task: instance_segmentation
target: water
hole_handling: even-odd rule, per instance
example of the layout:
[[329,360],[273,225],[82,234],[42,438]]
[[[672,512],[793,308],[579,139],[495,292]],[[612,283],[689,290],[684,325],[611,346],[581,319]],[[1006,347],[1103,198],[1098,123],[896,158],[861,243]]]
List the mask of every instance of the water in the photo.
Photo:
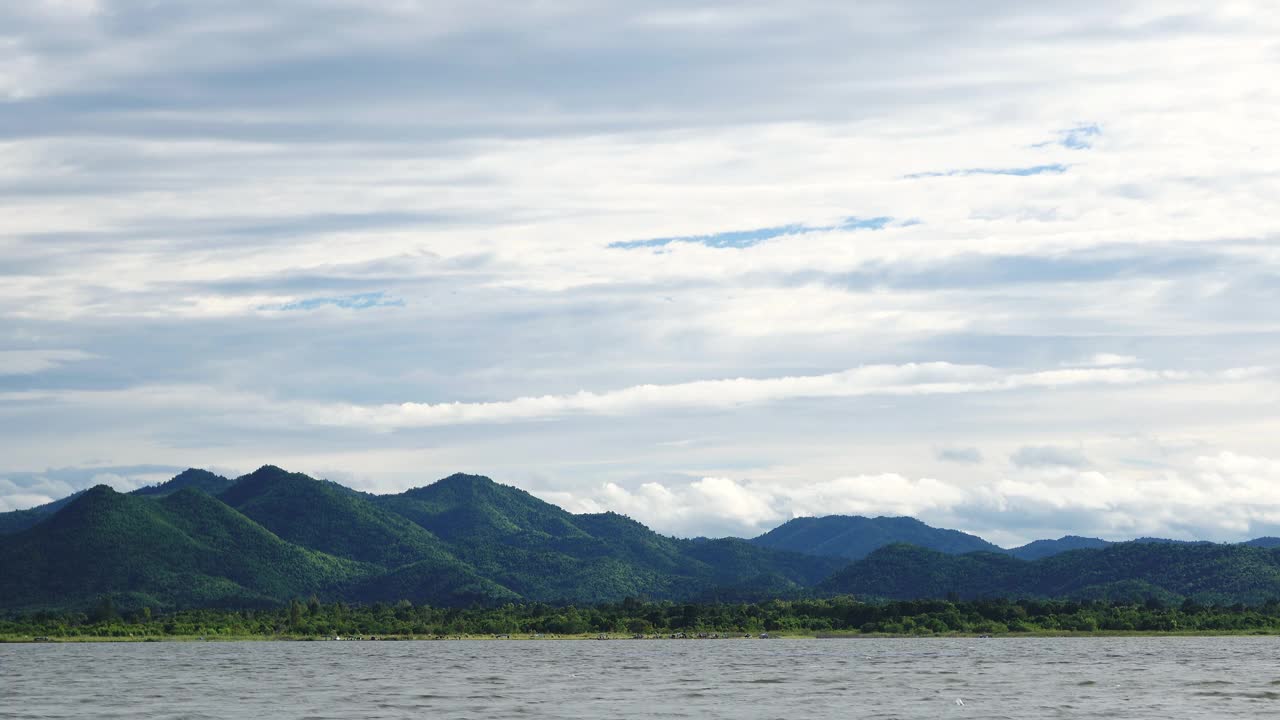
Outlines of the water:
[[386,718],[887,718],[1255,718],[1280,716],[1280,638],[1206,638],[707,640],[357,642],[277,642],[0,645],[0,718],[250,718],[254,720]]

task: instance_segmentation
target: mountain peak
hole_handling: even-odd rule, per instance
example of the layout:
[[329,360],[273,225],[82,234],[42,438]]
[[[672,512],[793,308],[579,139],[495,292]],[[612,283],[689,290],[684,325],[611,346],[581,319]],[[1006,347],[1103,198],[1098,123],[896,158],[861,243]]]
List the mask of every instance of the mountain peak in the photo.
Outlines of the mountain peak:
[[90,502],[109,497],[121,495],[115,489],[105,484],[98,484],[86,490],[77,501],[82,502]]
[[893,543],[904,542],[947,553],[963,553],[979,551],[1000,552],[1000,548],[976,536],[953,530],[934,528],[914,518],[903,516],[894,517],[882,516],[871,518],[860,516],[831,515],[831,516],[796,518],[752,540],[754,544],[780,550],[789,550],[813,555],[859,559],[882,547]]
[[423,486],[412,488],[401,494],[411,497],[433,497],[443,493],[453,494],[462,493],[469,493],[473,494],[480,491],[491,490],[506,487],[501,485],[487,476],[458,472]]
[[136,500],[104,484],[99,484],[84,491],[51,516],[48,523],[59,527],[89,522],[99,522],[103,519],[121,511],[128,512],[135,508],[136,503],[146,504],[146,501],[140,499]]
[[271,464],[266,464],[244,477],[264,478],[271,477],[289,476],[294,474],[284,470],[278,466]]
[[478,487],[486,487],[499,484],[487,476],[457,472],[437,481],[435,484],[439,484],[443,483],[452,485]]
[[320,482],[303,473],[289,472],[275,465],[267,464],[248,474],[237,478],[234,482],[234,486],[240,487],[247,486],[261,486],[267,484],[274,484],[286,481],[303,481]]
[[575,527],[568,512],[517,487],[501,484],[485,476],[462,473],[456,473],[428,485],[412,489],[398,495],[381,496],[375,501],[408,518],[439,536],[447,539],[465,535],[490,537],[529,532],[559,537],[583,535],[582,529]]
[[203,469],[190,468],[180,473],[168,481],[157,485],[140,488],[131,494],[150,497],[163,497],[191,487],[212,495],[217,495],[224,491],[233,484],[231,480]]

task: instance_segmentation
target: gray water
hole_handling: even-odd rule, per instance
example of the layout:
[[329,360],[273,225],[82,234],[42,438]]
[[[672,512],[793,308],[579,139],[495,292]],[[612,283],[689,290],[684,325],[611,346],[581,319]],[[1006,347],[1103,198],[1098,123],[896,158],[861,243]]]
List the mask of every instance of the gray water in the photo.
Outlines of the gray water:
[[1206,638],[709,640],[354,642],[276,642],[0,645],[0,718],[252,718],[256,720],[384,718],[969,718],[1280,718],[1280,638]]

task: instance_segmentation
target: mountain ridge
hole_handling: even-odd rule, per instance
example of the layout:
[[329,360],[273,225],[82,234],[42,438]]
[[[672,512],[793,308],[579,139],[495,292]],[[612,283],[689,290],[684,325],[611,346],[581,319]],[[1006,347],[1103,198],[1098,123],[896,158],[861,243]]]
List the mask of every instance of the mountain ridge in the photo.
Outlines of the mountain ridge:
[[[633,597],[681,599],[731,586],[737,592],[764,592],[758,576],[770,576],[777,587],[808,588],[838,567],[831,559],[772,551],[736,539],[701,543],[662,536],[639,523],[617,514],[573,515],[522,490],[479,476],[457,475],[393,496],[370,495],[268,464],[233,481],[191,470],[166,483],[126,495],[97,485],[25,530],[0,538],[0,573],[9,580],[0,596],[0,610],[64,605],[86,608],[101,594],[120,595],[121,602],[160,607],[207,603],[259,606],[302,593],[361,602],[405,599],[441,605],[508,602],[601,602]],[[223,489],[215,498],[200,488]]]
[[913,518],[842,516],[794,519],[754,539],[670,538],[618,513],[573,514],[520,489],[463,472],[392,495],[373,495],[268,464],[233,480],[192,468],[161,484],[123,494],[99,485],[52,504],[32,522],[29,511],[18,519],[30,525],[0,537],[0,610],[88,606],[105,593],[136,605],[163,607],[216,604],[253,607],[308,595],[355,602],[411,601],[446,606],[516,602],[590,603],[618,601],[628,597],[679,601],[713,598],[741,601],[846,593],[889,598],[914,594],[1026,594],[1040,596],[1191,598],[1206,602],[1256,600],[1280,591],[1279,539],[1265,537],[1234,545],[1142,539],[1120,543],[1069,535],[1005,550],[966,532],[931,527]]

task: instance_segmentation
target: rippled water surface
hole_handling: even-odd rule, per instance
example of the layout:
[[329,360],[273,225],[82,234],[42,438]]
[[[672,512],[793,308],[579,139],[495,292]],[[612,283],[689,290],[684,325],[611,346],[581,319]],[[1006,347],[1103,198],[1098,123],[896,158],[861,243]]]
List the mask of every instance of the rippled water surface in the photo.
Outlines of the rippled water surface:
[[989,639],[707,640],[176,643],[0,645],[0,718],[333,718],[1016,718],[1185,718],[1280,717],[1280,638],[1118,638],[1050,639]]

